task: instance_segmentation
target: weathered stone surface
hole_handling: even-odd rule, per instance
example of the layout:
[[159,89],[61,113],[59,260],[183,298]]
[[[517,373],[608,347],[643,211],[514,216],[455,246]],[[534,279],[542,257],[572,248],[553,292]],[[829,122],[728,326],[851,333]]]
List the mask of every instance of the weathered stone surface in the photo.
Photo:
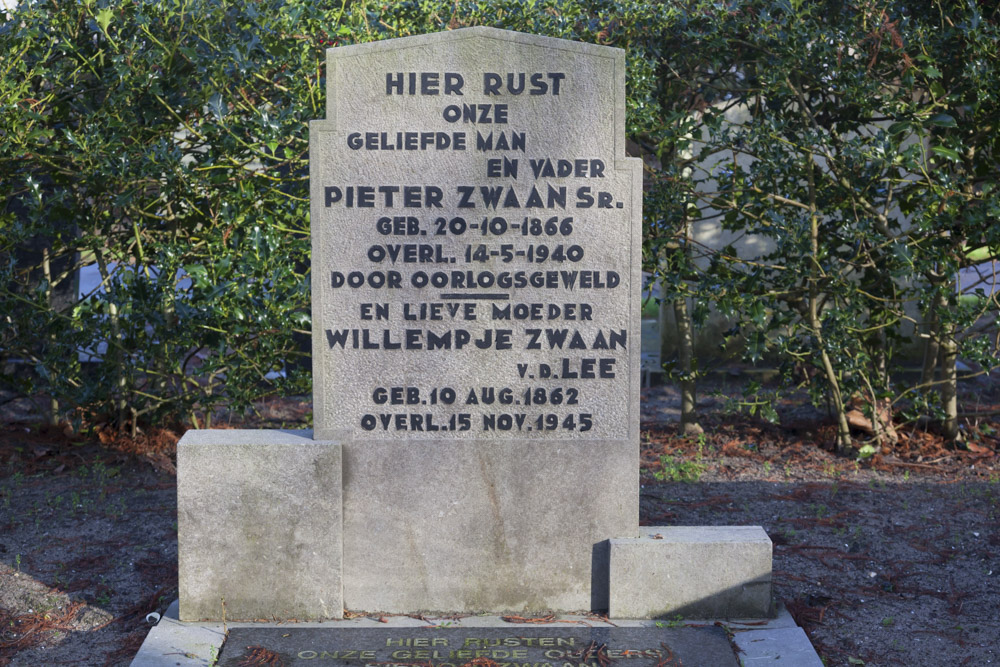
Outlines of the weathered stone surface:
[[387,611],[514,611],[606,607],[602,586],[592,587],[594,549],[610,537],[638,535],[638,419],[640,367],[641,162],[624,156],[624,51],[480,27],[328,50],[326,120],[311,125],[314,410],[317,437],[344,441],[344,595],[347,608]]
[[220,655],[219,667],[256,664],[264,657],[286,666],[321,664],[333,667],[371,664],[382,665],[434,665],[440,667],[458,667],[471,664],[595,665],[620,663],[641,667],[737,667],[738,663],[723,628],[713,627],[667,629],[649,628],[535,628],[514,627],[500,628],[361,628],[348,629],[286,628],[233,628]]
[[131,662],[129,667],[209,667],[215,664],[214,658],[225,641],[226,633],[221,623],[217,624],[194,624],[180,622],[177,617],[178,604],[175,600],[167,610],[158,624],[151,628],[139,650]]
[[309,431],[247,430],[189,430],[178,444],[178,540],[180,619],[185,621],[209,619],[301,619],[340,618],[343,614],[341,573],[342,557],[341,447],[338,442],[313,440]]
[[824,662],[819,658],[803,628],[793,627],[758,630],[741,631],[734,634],[733,640],[740,652],[741,667],[824,667]]
[[617,618],[667,618],[679,615],[685,618],[759,618],[771,615],[771,581],[772,543],[762,528],[737,526],[738,527],[640,527],[640,538],[610,540],[610,616]]

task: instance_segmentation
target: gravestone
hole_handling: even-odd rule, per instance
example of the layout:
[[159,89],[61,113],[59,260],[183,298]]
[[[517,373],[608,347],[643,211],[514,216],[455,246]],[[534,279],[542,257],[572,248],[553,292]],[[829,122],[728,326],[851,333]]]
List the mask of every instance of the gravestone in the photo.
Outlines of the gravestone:
[[607,608],[607,539],[638,537],[638,449],[640,357],[641,161],[624,156],[625,57],[618,49],[479,27],[328,50],[326,119],[311,123],[310,141],[315,438],[343,442],[343,594],[346,608],[405,612]]
[[179,620],[338,619],[344,611],[477,613],[605,610],[617,617],[760,617],[770,613],[771,544],[762,528],[638,527],[642,166],[624,153],[624,53],[617,49],[480,27],[327,50],[327,116],[310,127],[313,324],[314,431],[189,431],[178,444]]

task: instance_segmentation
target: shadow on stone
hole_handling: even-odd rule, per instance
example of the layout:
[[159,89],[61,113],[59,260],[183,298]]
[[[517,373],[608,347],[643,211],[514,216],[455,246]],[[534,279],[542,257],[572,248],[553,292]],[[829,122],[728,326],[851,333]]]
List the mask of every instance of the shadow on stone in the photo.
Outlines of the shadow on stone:
[[604,540],[595,544],[592,551],[591,570],[591,611],[598,613],[607,613],[609,606],[609,592],[608,588],[610,559],[610,540]]

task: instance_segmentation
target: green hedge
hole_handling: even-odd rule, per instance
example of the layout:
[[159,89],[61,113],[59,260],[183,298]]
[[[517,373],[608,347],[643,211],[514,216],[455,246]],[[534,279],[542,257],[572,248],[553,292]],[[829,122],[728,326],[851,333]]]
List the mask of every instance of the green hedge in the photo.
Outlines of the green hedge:
[[[947,277],[966,261],[964,250],[1000,246],[996,189],[998,126],[997,11],[984,3],[886,2],[878,10],[841,2],[687,0],[655,4],[590,0],[534,2],[239,2],[204,0],[24,2],[0,28],[0,166],[4,206],[0,212],[0,354],[5,362],[21,359],[32,372],[4,373],[7,388],[23,395],[51,394],[61,410],[120,425],[184,416],[224,400],[241,409],[263,394],[308,392],[309,274],[307,121],[324,116],[324,51],[331,47],[479,24],[621,47],[627,50],[627,134],[648,163],[643,264],[660,274],[666,299],[694,298],[696,320],[711,302],[738,322],[750,360],[770,350],[789,363],[823,368],[817,390],[882,399],[914,394],[893,392],[885,378],[910,302],[919,302],[939,339],[957,339],[984,366],[996,365],[996,347],[986,336],[958,334],[998,309],[994,297],[959,303]],[[727,228],[771,238],[774,250],[758,264],[738,248],[706,249],[692,242],[691,227],[718,219]],[[83,300],[62,300],[76,265],[100,265],[104,289]],[[720,114],[725,105],[744,105],[751,122],[734,128]],[[696,168],[707,155],[724,155],[723,168],[707,174]],[[101,364],[80,364],[78,353],[106,345]]]

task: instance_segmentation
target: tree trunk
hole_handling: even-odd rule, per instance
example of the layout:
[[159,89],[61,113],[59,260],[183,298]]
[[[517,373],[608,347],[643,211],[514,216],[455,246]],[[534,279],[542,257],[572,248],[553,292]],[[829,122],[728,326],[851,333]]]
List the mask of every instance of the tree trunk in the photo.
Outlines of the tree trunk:
[[925,393],[929,391],[934,381],[940,353],[939,339],[940,334],[937,316],[938,309],[944,307],[943,299],[938,297],[928,310],[927,323],[927,337],[925,346],[922,372],[920,380],[920,384]]
[[883,327],[877,332],[876,347],[874,358],[875,371],[878,379],[878,386],[880,390],[887,390],[891,384],[889,374],[889,356],[887,336]]
[[818,316],[817,299],[811,297],[809,301],[810,315],[810,323],[816,343],[819,348],[823,368],[829,387],[829,392],[833,405],[837,425],[836,448],[837,453],[844,453],[849,449],[852,443],[849,424],[844,403],[837,376],[831,360],[825,349],[825,345],[821,330],[821,324]]
[[940,338],[941,382],[939,391],[942,405],[945,413],[945,418],[942,425],[944,438],[950,443],[957,444],[962,440],[958,422],[957,379],[957,370],[956,366],[958,346],[954,336],[953,327],[942,327],[940,329],[941,334]]
[[[899,439],[893,423],[892,401],[888,398],[878,398],[873,388],[869,386],[872,393],[872,419],[876,441],[880,444],[897,444]],[[891,386],[889,363],[890,356],[888,338],[884,325],[876,331],[875,348],[873,358],[877,380],[877,388],[879,392],[887,392]]]
[[945,295],[939,295],[934,300],[929,310],[929,336],[926,347],[921,384],[928,393],[935,382],[935,369],[940,368],[940,378],[937,383],[938,392],[945,417],[942,423],[942,434],[949,443],[956,444],[962,441],[958,421],[957,380],[957,370],[956,366],[958,349],[954,326],[941,322],[940,313],[949,306]]
[[[125,397],[127,384],[124,365],[126,361],[121,348],[121,323],[117,305],[112,299],[108,301],[108,317],[111,328],[111,339],[108,343],[106,353],[111,359],[104,359],[101,363],[112,363],[114,368],[116,393],[112,398],[114,410],[115,426],[120,428],[125,425],[127,417],[127,409]],[[96,249],[95,255],[102,280],[110,290],[110,271],[102,249]]]
[[693,328],[686,299],[680,298],[673,301],[678,351],[678,370],[680,377],[681,399],[681,429],[684,434],[702,434],[704,430],[697,421],[696,402],[696,386],[694,370],[693,337]]
[[[954,324],[939,323],[939,334],[941,378],[940,396],[945,415],[943,423],[943,435],[950,444],[959,445],[965,440],[959,428],[957,388],[957,362],[958,352],[957,329]],[[962,164],[966,175],[971,175],[976,172],[975,163],[976,145],[973,141],[964,155]],[[974,178],[964,178],[965,183],[962,187],[963,193],[972,200],[975,195]],[[956,289],[955,281],[958,277],[953,273],[945,276],[952,290]],[[946,306],[946,300],[943,295],[939,299],[942,309]]]
[[[42,268],[44,279],[46,284],[45,291],[46,307],[51,311],[54,307],[52,298],[53,288],[53,282],[50,258],[50,250],[47,245],[42,248]],[[59,402],[54,389],[50,381],[49,386],[49,403],[46,418],[49,426],[57,426],[59,419]],[[55,347],[57,341],[54,332],[50,337],[51,344]]]
[[816,202],[816,188],[814,174],[816,166],[810,161],[808,173],[810,196],[810,245],[812,264],[808,280],[809,294],[807,306],[808,310],[807,315],[810,328],[821,357],[822,367],[829,386],[829,393],[833,404],[837,426],[835,448],[838,453],[844,453],[849,449],[852,443],[844,402],[837,375],[832,362],[825,348],[819,311],[819,290],[817,285],[820,273],[819,256],[819,217]]

